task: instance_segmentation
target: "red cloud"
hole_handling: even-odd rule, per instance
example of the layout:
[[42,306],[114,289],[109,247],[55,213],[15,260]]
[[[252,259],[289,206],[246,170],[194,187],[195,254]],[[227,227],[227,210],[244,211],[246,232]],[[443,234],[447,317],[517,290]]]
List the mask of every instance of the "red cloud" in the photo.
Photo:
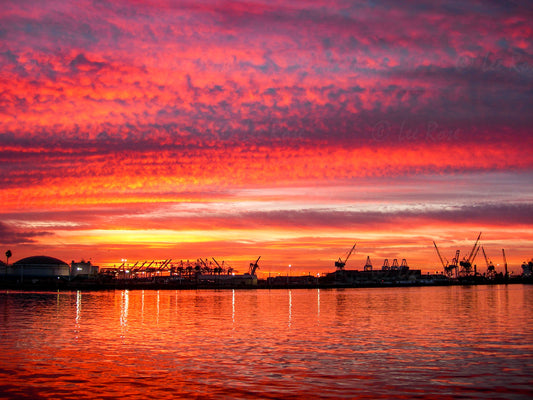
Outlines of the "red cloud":
[[[533,165],[530,102],[533,57],[532,32],[527,11],[515,4],[456,4],[453,11],[438,1],[422,7],[415,1],[402,2],[402,7],[388,0],[358,3],[349,7],[343,2],[230,2],[114,1],[103,7],[96,2],[80,0],[75,5],[62,1],[32,2],[25,8],[13,1],[4,1],[0,13],[0,185],[0,199],[4,212],[29,221],[40,210],[53,220],[56,211],[63,210],[86,227],[101,224],[115,230],[121,224],[137,230],[146,222],[137,213],[137,205],[220,201],[230,208],[237,200],[221,192],[250,188],[332,187],[330,201],[336,204],[341,186],[351,181],[389,179],[390,191],[400,195],[397,179],[416,176],[443,177],[451,194],[442,207],[455,207],[465,190],[457,186],[456,178],[477,172],[529,173]],[[255,219],[275,230],[300,225],[306,232],[334,225],[362,228],[359,221],[373,221],[375,225],[391,227],[391,219],[408,221],[420,227],[431,225],[433,219],[448,226],[452,217],[500,227],[482,218],[475,208],[429,215],[317,213],[306,209],[312,200],[306,198],[299,211],[254,209],[237,217],[231,213],[205,219],[194,217],[185,220],[187,226],[241,229]],[[497,196],[495,208],[483,209],[493,219],[500,215],[511,215],[511,226],[522,225],[529,210],[506,208],[502,205],[517,199],[501,181],[489,182]],[[117,225],[105,223],[109,216],[93,219],[83,212],[109,206]],[[131,218],[118,218],[124,208],[132,212]],[[529,186],[522,185],[523,199],[529,199]],[[276,201],[288,201],[287,193],[276,195]],[[408,189],[404,199],[414,199]]]

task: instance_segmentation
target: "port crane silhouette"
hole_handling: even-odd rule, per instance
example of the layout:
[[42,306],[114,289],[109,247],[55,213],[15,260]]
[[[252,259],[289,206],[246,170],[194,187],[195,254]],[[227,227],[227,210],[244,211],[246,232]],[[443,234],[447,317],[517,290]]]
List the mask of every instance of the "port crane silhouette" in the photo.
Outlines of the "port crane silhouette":
[[436,250],[444,270],[445,275],[450,278],[454,276],[454,275],[457,276],[458,260],[459,258],[460,250],[457,250],[453,259],[451,263],[444,257],[441,254],[434,240],[433,243]]
[[442,256],[434,240],[433,243],[437,253],[443,267],[444,273],[449,277],[457,277],[459,265],[461,268],[460,275],[465,276],[469,276],[472,272],[472,265],[481,247],[482,247],[479,242],[482,232],[480,232],[468,257],[463,257],[463,260],[459,262],[460,250],[457,250],[453,259],[450,264],[446,258]]
[[[370,256],[367,256],[367,258],[366,262],[364,266],[364,271],[372,271],[373,268],[372,263],[370,259]],[[397,264],[397,260],[395,258],[395,260]]]
[[467,276],[471,274],[472,270],[472,262],[473,264],[475,258],[479,251],[480,247],[479,242],[482,232],[480,232],[468,257],[469,258],[462,258],[464,259],[460,262],[461,270],[461,274]]
[[356,246],[356,243],[355,243],[349,252],[344,261],[339,257],[340,258],[336,261],[335,262],[335,267],[340,270],[343,270],[345,266],[345,265],[349,258]]
[[482,247],[482,251],[487,267],[487,276],[492,279],[494,278],[495,274],[495,267],[492,261],[490,261],[486,254],[486,253],[483,246]]
[[224,271],[223,267],[220,265],[214,257],[212,257],[212,259],[215,263],[217,267],[214,268],[214,273],[218,274],[219,275]]
[[505,273],[505,279],[509,278],[508,277],[508,266],[506,257],[505,252],[505,251],[502,247],[502,254],[504,263]]
[[256,263],[250,263],[249,270],[249,275],[253,276],[255,275],[255,271],[259,268],[258,263],[258,262],[261,257],[260,255],[255,262]]

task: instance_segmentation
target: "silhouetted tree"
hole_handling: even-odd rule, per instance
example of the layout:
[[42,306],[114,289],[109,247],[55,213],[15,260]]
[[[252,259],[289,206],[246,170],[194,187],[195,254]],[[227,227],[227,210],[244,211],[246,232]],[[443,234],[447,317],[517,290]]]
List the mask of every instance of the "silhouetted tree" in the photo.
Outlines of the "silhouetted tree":
[[4,278],[6,279],[7,275],[7,272],[9,259],[12,255],[12,254],[11,250],[7,250],[5,254],[6,256],[6,262]]

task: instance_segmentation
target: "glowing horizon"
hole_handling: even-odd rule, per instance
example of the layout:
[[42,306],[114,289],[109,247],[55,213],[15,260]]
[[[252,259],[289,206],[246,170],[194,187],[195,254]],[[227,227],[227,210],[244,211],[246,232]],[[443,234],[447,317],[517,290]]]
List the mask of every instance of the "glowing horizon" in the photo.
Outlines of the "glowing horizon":
[[[384,259],[406,258],[410,266],[430,272],[440,268],[433,240],[450,259],[456,248],[468,253],[479,231],[488,256],[498,265],[503,247],[516,274],[522,262],[533,257],[533,145],[530,86],[533,80],[533,50],[530,12],[517,4],[427,2],[405,1],[401,7],[388,0],[373,2],[265,2],[260,0],[233,2],[112,1],[105,5],[88,0],[39,2],[7,0],[0,11],[0,117],[0,246],[13,252],[14,260],[40,253],[68,260],[90,259],[102,267],[128,260],[224,258],[241,272],[261,254],[260,273],[296,273],[334,271],[334,262],[358,242],[357,249],[346,267],[361,269],[368,254],[378,269]],[[478,254],[477,265],[484,271],[484,261]]]

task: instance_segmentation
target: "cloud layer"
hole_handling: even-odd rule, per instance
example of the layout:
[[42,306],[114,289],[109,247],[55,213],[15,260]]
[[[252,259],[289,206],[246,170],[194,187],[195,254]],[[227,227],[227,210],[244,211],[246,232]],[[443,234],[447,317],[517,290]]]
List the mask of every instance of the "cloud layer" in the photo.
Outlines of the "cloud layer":
[[[64,231],[95,229],[170,229],[178,234],[184,229],[216,230],[249,228],[256,236],[283,239],[280,229],[303,230],[306,237],[318,237],[305,251],[328,241],[321,232],[334,232],[339,240],[356,235],[364,225],[367,237],[386,233],[394,221],[408,223],[423,232],[428,225],[460,221],[464,231],[477,231],[479,226],[530,226],[532,188],[525,178],[533,168],[533,118],[530,111],[533,78],[532,11],[520,2],[403,1],[333,2],[199,1],[13,1],[7,0],[0,11],[0,200],[3,205],[2,233],[28,226],[34,233],[14,234],[2,244],[37,243],[53,249],[51,238],[78,249],[91,244],[68,238]],[[367,206],[366,194],[384,183],[397,198],[387,194],[384,201],[374,198],[376,208],[362,212],[345,209],[347,202],[356,209]],[[164,214],[184,204],[197,204],[208,211],[177,218]],[[243,192],[267,190],[268,196],[253,195],[247,211],[234,212],[249,200]],[[475,191],[459,183],[482,175],[485,186],[475,185]],[[148,207],[168,219],[164,228],[158,218],[144,219]],[[514,175],[521,186],[512,190],[499,178]],[[329,197],[316,200],[313,188],[328,187]],[[35,220],[46,221],[50,235],[40,236]],[[425,185],[423,190],[400,183],[410,181]],[[346,192],[345,186],[360,186],[359,192]],[[308,188],[310,195],[294,197],[296,192]],[[421,211],[415,202],[432,205]],[[123,211],[132,213],[124,220]]]

